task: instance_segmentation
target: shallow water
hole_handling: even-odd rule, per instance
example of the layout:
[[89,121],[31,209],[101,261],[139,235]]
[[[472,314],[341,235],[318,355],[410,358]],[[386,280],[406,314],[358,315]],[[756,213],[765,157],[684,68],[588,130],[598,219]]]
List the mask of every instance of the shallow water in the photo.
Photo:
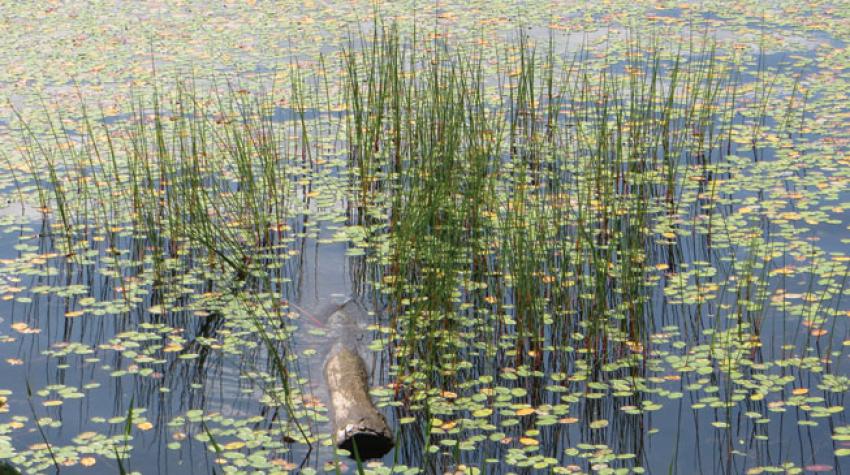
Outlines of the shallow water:
[[[123,282],[109,271],[108,250],[93,243],[95,263],[68,266],[32,203],[18,206],[15,190],[6,188],[7,206],[1,209],[0,259],[5,267],[0,274],[0,390],[9,391],[1,420],[3,440],[46,474],[54,470],[42,445],[46,439],[69,464],[61,473],[119,473],[111,447],[133,446],[127,469],[144,473],[212,473],[216,470],[322,470],[336,458],[327,443],[327,396],[322,375],[323,358],[333,342],[325,323],[337,296],[355,296],[369,309],[362,326],[384,321],[385,302],[371,290],[353,240],[334,238],[345,223],[341,164],[312,181],[333,196],[311,206],[310,222],[293,219],[295,256],[275,272],[282,280],[275,288],[297,329],[282,352],[296,355],[302,395],[299,418],[317,436],[311,447],[292,441],[297,429],[278,425],[287,418],[281,406],[264,399],[271,358],[249,323],[233,322],[213,308],[162,310],[163,295],[142,278],[141,304],[130,312],[80,303],[85,298],[121,305]],[[457,350],[474,365],[458,373],[471,382],[497,373],[499,380],[471,387],[519,390],[503,398],[483,398],[499,410],[487,418],[496,428],[480,428],[475,408],[447,407],[445,398],[423,417],[387,386],[394,383],[386,350],[367,353],[376,399],[399,435],[399,449],[379,461],[386,467],[403,464],[429,474],[463,465],[481,467],[484,473],[549,473],[552,463],[535,468],[539,455],[556,459],[560,465],[582,463],[581,470],[641,466],[649,473],[748,473],[753,469],[792,462],[796,468],[839,473],[850,469],[848,458],[836,455],[848,442],[831,439],[836,427],[848,424],[847,389],[832,391],[817,389],[824,367],[838,377],[850,376],[846,360],[850,320],[841,316],[850,306],[840,295],[824,305],[838,316],[800,302],[822,290],[824,277],[816,271],[768,275],[767,297],[788,300],[788,311],[747,311],[745,321],[759,321],[760,348],[732,349],[736,375],[707,349],[725,348],[718,334],[736,327],[723,305],[737,301],[729,278],[753,250],[745,246],[710,247],[704,238],[682,234],[674,245],[656,247],[659,255],[674,247],[678,274],[660,272],[650,319],[653,348],[635,368],[610,370],[616,384],[603,377],[592,383],[515,374],[499,369],[511,359],[489,359],[471,346]],[[765,24],[724,7],[698,13],[720,43],[743,43],[743,49],[790,83],[798,74],[810,93],[810,120],[819,126],[799,135],[802,157],[787,178],[813,176],[811,183],[789,184],[769,164],[790,165],[772,149],[749,150],[743,141],[733,154],[746,158],[734,169],[728,215],[742,220],[777,242],[811,244],[811,249],[783,249],[774,266],[816,267],[814,254],[847,254],[850,214],[843,206],[850,198],[844,170],[846,113],[832,120],[845,128],[830,131],[825,122],[846,95],[847,84],[820,61],[847,50],[847,22],[819,27],[794,26],[776,12],[767,31],[783,43],[760,43]],[[174,53],[231,73],[233,56],[264,84],[279,71],[265,55],[265,39],[239,25],[249,18],[241,6],[216,12],[215,29],[255,46],[209,58],[206,51],[172,52],[157,65],[167,69]],[[627,19],[692,17],[693,9],[657,9],[628,4],[621,17],[604,19],[615,9],[592,13],[595,20],[613,25],[559,36],[556,45],[568,58],[585,47],[596,54],[608,38],[621,48]],[[720,286],[719,297],[705,306],[678,303],[663,289],[699,265],[706,260],[718,273],[707,280]],[[809,225],[804,218],[750,218],[739,209],[758,206],[768,201],[787,201],[789,213],[840,206]],[[25,62],[26,66],[42,64],[44,76],[25,82],[53,97],[74,95],[76,88],[58,79],[53,57]],[[302,28],[316,38],[340,35],[341,26],[322,23],[351,13],[343,7],[324,9],[316,27],[304,19]],[[203,10],[184,5],[175,12],[164,4],[150,14],[180,32],[175,22],[197,20]],[[505,24],[492,41],[514,35],[514,5],[479,5]],[[81,88],[97,97],[126,93],[124,81],[81,81]],[[215,276],[192,278],[179,302],[195,302],[195,295],[219,289]],[[751,400],[742,380],[776,380],[785,377],[764,400]],[[329,57],[340,46],[313,40],[294,56],[316,60],[318,52]],[[544,42],[550,30],[533,4],[528,35]],[[558,364],[552,351],[542,368],[558,368],[568,379],[581,365],[578,356]],[[822,338],[799,324],[813,313],[828,319],[828,334]],[[425,460],[421,426],[437,418],[432,443],[437,453]],[[285,125],[299,118],[294,107],[283,105],[274,108],[273,119]],[[632,381],[642,389],[624,396],[612,394],[611,387]],[[801,200],[787,195],[818,188],[818,181],[835,187]],[[704,25],[679,25],[674,31],[683,38],[702,33]],[[344,114],[307,111],[305,120],[340,120]],[[105,113],[104,124],[118,124],[133,116],[118,110]],[[2,88],[18,107],[24,108],[32,98]],[[441,16],[459,10],[461,24],[471,20],[460,4],[447,6]],[[117,63],[105,66],[124,79],[135,74]],[[290,47],[296,39],[275,34],[270,43]],[[564,25],[583,21],[581,11],[562,15]],[[469,450],[458,443],[477,437],[489,440]],[[806,406],[837,407],[834,413],[815,415]],[[58,295],[46,288],[78,288],[80,294]],[[127,253],[143,260],[146,252],[127,244]],[[682,370],[682,360],[690,358],[704,366]],[[759,78],[757,69],[742,72],[745,82]],[[355,462],[346,459],[342,472],[354,473]],[[846,272],[846,261],[835,261],[837,275]],[[521,437],[530,434],[540,443],[524,445]],[[187,33],[174,44],[196,44]],[[740,401],[744,401],[728,409],[718,399]],[[235,352],[224,341],[236,332]],[[364,329],[366,344],[379,333]],[[131,418],[132,441],[123,435]],[[645,413],[629,414],[633,407],[647,407]],[[456,36],[475,34],[458,26]],[[559,414],[554,408],[566,402],[570,407]],[[309,190],[302,186],[297,197],[304,200]],[[147,354],[162,362],[138,361]],[[699,209],[686,214],[696,222]],[[789,228],[799,235],[781,237]],[[247,459],[265,449],[257,461]],[[773,2],[784,8],[794,2]],[[81,458],[93,457],[87,468]],[[416,423],[401,421],[415,415]],[[82,307],[89,313],[73,316]]]

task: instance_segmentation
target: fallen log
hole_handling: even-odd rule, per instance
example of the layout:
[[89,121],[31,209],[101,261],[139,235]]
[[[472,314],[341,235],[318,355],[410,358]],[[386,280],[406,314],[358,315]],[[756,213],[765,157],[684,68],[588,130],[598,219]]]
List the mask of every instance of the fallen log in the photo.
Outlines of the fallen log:
[[392,434],[383,415],[376,409],[370,397],[366,365],[357,350],[356,337],[359,328],[350,313],[346,311],[346,306],[354,304],[350,302],[342,306],[330,317],[328,322],[333,332],[337,334],[337,340],[326,359],[324,371],[329,393],[333,427],[333,436],[337,447],[346,450],[355,458],[365,459],[380,458],[391,450],[393,446]]

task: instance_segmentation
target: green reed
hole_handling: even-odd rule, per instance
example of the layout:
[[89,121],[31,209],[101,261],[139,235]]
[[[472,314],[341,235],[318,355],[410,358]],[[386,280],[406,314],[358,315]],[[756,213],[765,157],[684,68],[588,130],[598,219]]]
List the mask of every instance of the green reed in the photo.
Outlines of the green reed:
[[[714,172],[726,157],[724,138],[731,130],[739,93],[735,62],[719,61],[711,41],[699,48],[665,54],[658,43],[633,42],[625,58],[594,70],[583,66],[583,52],[571,57],[557,57],[552,40],[543,52],[524,35],[501,53],[496,72],[481,65],[486,52],[440,42],[403,46],[392,31],[384,31],[367,47],[347,52],[347,101],[354,114],[349,131],[350,157],[361,172],[352,176],[362,207],[369,216],[375,242],[388,242],[387,251],[373,255],[375,284],[387,299],[386,321],[396,338],[390,342],[398,391],[413,413],[420,409],[430,418],[428,399],[483,376],[497,376],[500,366],[570,374],[585,368],[590,379],[638,374],[651,343],[648,336],[657,330],[658,269],[668,269],[672,279],[688,261],[677,244],[679,223],[707,212],[710,226],[718,197]],[[748,288],[765,277],[763,265],[742,266],[732,307],[746,316],[752,302],[765,300],[764,288]],[[701,193],[700,210],[681,198],[694,182]],[[714,288],[713,277],[696,275],[698,288]],[[517,378],[516,387],[534,390],[534,378]],[[601,368],[613,366],[622,370],[607,377]],[[709,228],[706,247],[710,256],[713,231]],[[756,98],[763,115],[767,95]],[[753,243],[751,258],[760,259],[759,247]],[[429,432],[422,428],[427,452]],[[696,315],[705,311],[699,300]]]

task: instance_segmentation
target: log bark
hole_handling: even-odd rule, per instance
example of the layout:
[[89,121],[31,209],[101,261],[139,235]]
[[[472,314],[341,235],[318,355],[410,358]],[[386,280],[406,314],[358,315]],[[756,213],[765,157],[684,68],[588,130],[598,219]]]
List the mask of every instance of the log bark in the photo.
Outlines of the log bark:
[[390,451],[393,446],[392,434],[383,415],[376,409],[368,392],[368,379],[365,363],[355,349],[339,341],[333,347],[325,363],[325,373],[331,404],[334,440],[338,448],[347,450],[353,457],[358,456],[361,460],[381,457]]

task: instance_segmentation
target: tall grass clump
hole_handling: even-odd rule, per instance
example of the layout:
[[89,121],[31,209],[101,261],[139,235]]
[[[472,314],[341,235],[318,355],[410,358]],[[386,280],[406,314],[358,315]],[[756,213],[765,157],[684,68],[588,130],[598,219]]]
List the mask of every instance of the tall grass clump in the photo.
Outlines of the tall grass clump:
[[[453,51],[439,42],[426,53],[398,47],[398,39],[389,32],[365,49],[348,52],[348,108],[374,122],[353,121],[350,136],[351,156],[359,169],[380,171],[353,175],[361,188],[384,186],[389,196],[383,205],[386,232],[392,244],[383,274],[394,310],[410,318],[409,337],[419,333],[418,325],[449,325],[458,312],[458,305],[481,290],[493,309],[509,319],[524,347],[517,357],[539,349],[529,342],[560,341],[573,329],[554,333],[543,328],[572,320],[588,328],[588,352],[604,356],[613,318],[623,335],[637,345],[646,337],[644,269],[650,259],[669,257],[674,267],[677,256],[659,256],[668,246],[658,245],[653,228],[659,220],[678,219],[682,179],[699,165],[701,173],[710,173],[713,161],[720,161],[717,116],[735,105],[719,93],[728,89],[732,78],[718,72],[710,50],[699,52],[685,67],[681,56],[632,52],[627,60],[594,71],[582,68],[582,58],[557,58],[552,48],[541,54],[525,37],[504,53],[505,60],[491,77],[484,77],[480,51]],[[375,200],[360,194],[363,207],[374,206]],[[466,289],[492,279],[501,276],[480,289]],[[358,79],[365,69],[370,79]]]
[[[166,93],[157,88],[148,95],[136,95],[126,117],[93,117],[81,101],[81,129],[51,127],[47,136],[25,127],[22,150],[38,194],[37,199],[49,223],[58,215],[49,235],[70,263],[88,269],[110,261],[127,309],[121,320],[130,320],[138,307],[184,308],[186,292],[219,297],[223,308],[238,302],[236,315],[213,315],[226,320],[223,326],[257,336],[247,347],[232,351],[259,352],[268,360],[261,367],[267,376],[260,381],[272,406],[280,406],[291,429],[285,437],[311,443],[313,436],[294,409],[301,394],[297,363],[290,349],[291,326],[287,299],[294,295],[291,275],[299,265],[289,258],[297,254],[295,237],[309,193],[297,184],[310,169],[304,158],[309,152],[308,128],[315,128],[322,117],[307,119],[303,84],[295,81],[285,95],[292,114],[300,120],[284,122],[274,118],[280,106],[272,101],[273,92],[250,93],[235,82],[200,92],[194,79],[177,83]],[[139,299],[126,290],[141,280],[151,287]],[[132,255],[133,266],[120,267],[115,256]],[[203,269],[204,280],[200,282],[186,274]]]
[[[552,40],[542,46],[520,33],[518,40],[497,54],[441,41],[403,44],[395,32],[385,31],[361,48],[347,50],[346,85],[348,107],[358,118],[349,124],[350,157],[361,172],[353,175],[361,206],[372,220],[373,240],[386,244],[373,257],[373,281],[385,299],[397,393],[412,411],[429,410],[430,401],[455,392],[463,381],[495,381],[507,367],[527,376],[510,379],[541,403],[540,380],[532,374],[563,374],[593,381],[635,376],[645,369],[651,334],[669,323],[659,309],[665,299],[660,269],[672,278],[698,260],[677,244],[679,225],[718,213],[716,177],[730,152],[725,140],[731,132],[740,94],[735,61],[719,61],[710,40],[703,47],[666,53],[659,42],[632,41],[623,58],[592,66],[584,52],[559,57]],[[702,198],[697,204],[681,198],[695,188]],[[725,251],[711,250],[712,228],[706,234],[708,258]],[[368,192],[381,189],[382,203]],[[698,318],[706,313],[699,302],[695,306]]]

